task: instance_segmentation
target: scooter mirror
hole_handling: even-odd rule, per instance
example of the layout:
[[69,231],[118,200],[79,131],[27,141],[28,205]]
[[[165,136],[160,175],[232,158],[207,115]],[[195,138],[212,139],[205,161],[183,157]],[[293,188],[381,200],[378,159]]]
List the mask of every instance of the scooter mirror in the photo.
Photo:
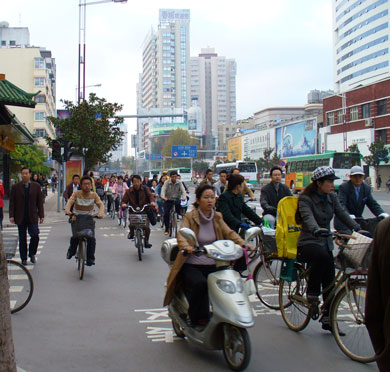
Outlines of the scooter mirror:
[[247,230],[246,229],[245,236],[245,243],[252,240],[261,233],[261,228],[256,226],[251,228]]
[[186,239],[194,244],[194,245],[198,247],[199,245],[195,234],[194,231],[188,228],[181,228],[179,231],[182,236]]

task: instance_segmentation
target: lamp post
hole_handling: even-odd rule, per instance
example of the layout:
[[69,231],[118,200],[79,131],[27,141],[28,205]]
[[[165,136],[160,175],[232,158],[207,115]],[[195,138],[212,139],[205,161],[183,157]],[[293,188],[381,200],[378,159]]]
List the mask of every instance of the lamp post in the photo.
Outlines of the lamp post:
[[104,0],[89,2],[87,4],[86,0],[79,0],[79,34],[78,67],[78,104],[85,99],[85,65],[86,57],[85,59],[86,49],[86,42],[85,44],[86,36],[86,6],[112,2],[117,3],[126,3],[128,0]]
[[[101,84],[96,84],[94,85],[90,85],[84,87],[86,88],[96,87],[100,87],[103,85]],[[78,91],[79,93],[79,88],[77,87],[75,88],[76,94],[76,99],[78,102],[79,97],[78,99],[79,96]]]

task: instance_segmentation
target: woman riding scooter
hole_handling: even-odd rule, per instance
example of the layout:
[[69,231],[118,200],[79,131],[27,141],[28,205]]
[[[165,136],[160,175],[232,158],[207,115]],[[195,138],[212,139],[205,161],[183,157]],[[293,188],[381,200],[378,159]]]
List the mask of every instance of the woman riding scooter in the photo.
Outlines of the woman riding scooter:
[[[209,305],[207,285],[207,278],[209,274],[216,271],[215,260],[203,254],[197,255],[193,255],[193,246],[179,232],[177,238],[180,251],[174,263],[167,280],[167,291],[164,300],[164,306],[168,305],[173,297],[178,277],[183,281],[185,293],[188,299],[189,307],[188,315],[192,326],[202,326],[206,325],[209,319]],[[194,231],[199,243],[200,248],[217,240],[228,239],[242,246],[244,245],[244,240],[239,235],[229,228],[223,220],[222,214],[215,211],[215,196],[213,186],[205,184],[195,189],[196,201],[194,204],[195,208],[184,216],[181,228],[187,227]],[[188,255],[182,254],[183,249]],[[246,247],[252,249],[251,245]]]

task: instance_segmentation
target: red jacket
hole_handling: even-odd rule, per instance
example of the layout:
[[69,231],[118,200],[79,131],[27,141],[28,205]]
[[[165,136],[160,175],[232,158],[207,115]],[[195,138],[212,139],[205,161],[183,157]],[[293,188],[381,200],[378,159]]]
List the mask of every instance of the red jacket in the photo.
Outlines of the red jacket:
[[4,203],[3,199],[5,195],[4,188],[2,184],[0,184],[0,208],[3,208],[4,207]]

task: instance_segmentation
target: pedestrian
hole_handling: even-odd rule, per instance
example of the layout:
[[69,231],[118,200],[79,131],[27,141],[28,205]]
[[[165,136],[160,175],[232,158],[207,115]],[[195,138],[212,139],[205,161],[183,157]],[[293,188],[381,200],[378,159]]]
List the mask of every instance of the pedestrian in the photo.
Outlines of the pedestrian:
[[381,177],[382,176],[378,175],[376,181],[378,191],[379,190],[380,190],[381,185],[382,181]]
[[21,172],[22,182],[19,182],[14,185],[11,190],[9,212],[10,222],[18,225],[19,239],[19,248],[20,256],[23,265],[27,265],[27,230],[30,236],[30,242],[28,252],[31,263],[36,264],[36,256],[39,240],[38,218],[41,225],[44,220],[44,216],[43,199],[40,185],[30,180],[31,176],[31,172],[28,167],[24,167]]
[[0,180],[0,230],[3,230],[3,211],[4,203],[3,199],[5,195],[4,188],[2,182],[2,180]]
[[104,197],[104,186],[102,182],[102,177],[98,178],[95,186],[96,190],[96,192],[99,196],[102,201],[103,201]]
[[80,189],[80,177],[78,174],[74,174],[72,177],[72,182],[68,184],[65,190],[63,195],[64,197],[66,202],[68,201],[73,193],[74,192]]
[[370,336],[377,357],[376,361],[380,372],[390,372],[390,286],[388,273],[390,265],[390,248],[388,239],[390,232],[390,219],[387,218],[378,224],[375,234],[374,241],[372,245],[372,253],[369,267],[366,297],[366,307],[365,316],[366,326]]

